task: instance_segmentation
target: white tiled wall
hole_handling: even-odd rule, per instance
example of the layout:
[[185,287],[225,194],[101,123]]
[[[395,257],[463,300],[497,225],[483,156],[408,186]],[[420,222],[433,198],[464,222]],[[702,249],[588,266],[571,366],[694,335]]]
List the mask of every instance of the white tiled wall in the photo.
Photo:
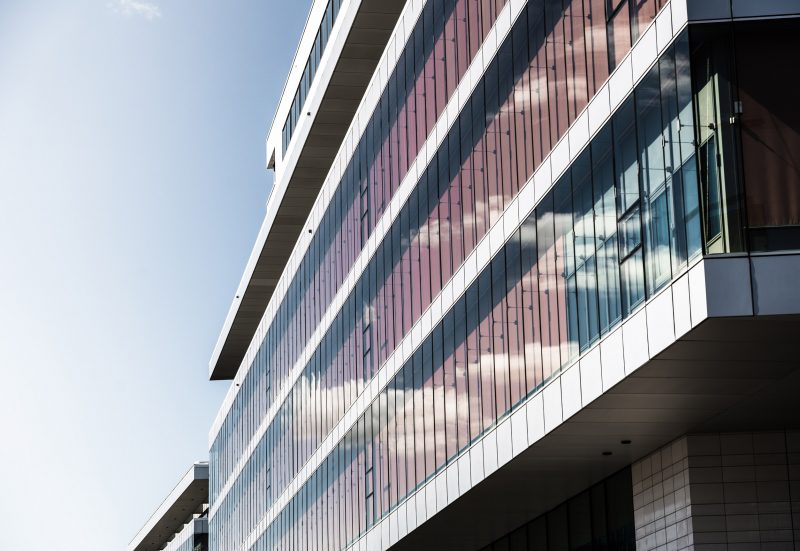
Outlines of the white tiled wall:
[[795,549],[800,540],[800,529],[797,522],[800,518],[800,431],[777,431],[773,432],[702,434],[684,436],[632,465],[632,474],[637,550],[735,550],[742,551]]

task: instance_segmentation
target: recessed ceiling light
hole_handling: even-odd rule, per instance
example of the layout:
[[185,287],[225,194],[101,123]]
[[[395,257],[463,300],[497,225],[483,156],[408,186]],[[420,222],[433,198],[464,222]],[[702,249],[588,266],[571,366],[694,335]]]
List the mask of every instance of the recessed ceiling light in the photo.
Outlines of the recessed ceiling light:
[[623,441],[622,439],[620,443],[624,445],[628,445],[631,444],[631,440],[627,439],[624,439]]
[[604,456],[611,456],[612,454],[612,452],[610,451],[603,451],[602,454]]

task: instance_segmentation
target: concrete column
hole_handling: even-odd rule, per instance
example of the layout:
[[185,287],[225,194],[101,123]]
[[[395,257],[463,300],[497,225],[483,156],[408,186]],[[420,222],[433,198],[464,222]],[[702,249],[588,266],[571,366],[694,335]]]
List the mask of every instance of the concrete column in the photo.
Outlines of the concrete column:
[[792,550],[800,548],[800,430],[748,433],[719,433],[686,435],[632,465],[634,512],[637,550],[677,551],[686,549],[708,551]]

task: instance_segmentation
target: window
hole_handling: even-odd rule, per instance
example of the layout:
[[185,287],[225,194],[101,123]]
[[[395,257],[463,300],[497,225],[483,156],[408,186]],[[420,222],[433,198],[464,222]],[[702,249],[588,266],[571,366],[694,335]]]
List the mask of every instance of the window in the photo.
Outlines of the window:
[[612,125],[615,144],[615,155],[616,183],[618,191],[617,213],[618,217],[623,311],[626,316],[644,299],[644,281],[639,190],[636,133],[633,100],[629,99],[612,118]]
[[630,49],[632,44],[631,35],[631,18],[628,4],[628,0],[609,0],[607,5],[609,46],[608,50],[610,70],[613,70],[622,60],[625,55]]

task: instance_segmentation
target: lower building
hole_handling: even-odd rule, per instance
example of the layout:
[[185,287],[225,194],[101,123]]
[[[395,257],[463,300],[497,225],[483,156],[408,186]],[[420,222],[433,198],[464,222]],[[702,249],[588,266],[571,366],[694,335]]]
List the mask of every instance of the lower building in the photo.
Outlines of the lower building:
[[[634,549],[649,550],[795,549],[800,542],[800,284],[800,113],[795,63],[800,57],[800,1],[784,0],[414,0],[402,4],[317,0],[297,55],[314,69],[295,64],[266,145],[275,178],[264,224],[212,359],[210,377],[233,379],[210,436],[210,540],[213,550],[463,549],[522,550]],[[317,56],[315,36],[325,37],[324,54]],[[366,52],[362,64],[352,62],[354,51]],[[382,31],[362,34],[373,20]]]
[[208,462],[196,462],[186,473],[129,544],[127,551],[208,551]]
[[[760,431],[727,433],[707,432],[683,436],[542,513],[493,541],[482,549],[506,551],[596,549],[795,549],[800,537],[798,526],[800,464],[800,431]],[[471,548],[472,534],[460,534],[440,540],[440,547],[431,544],[433,535],[415,535],[398,547],[412,549]],[[523,505],[510,508],[516,513],[530,506]],[[509,495],[512,500],[521,497],[518,489]],[[463,512],[451,511],[445,514],[451,519]],[[438,529],[435,538],[443,535]]]

